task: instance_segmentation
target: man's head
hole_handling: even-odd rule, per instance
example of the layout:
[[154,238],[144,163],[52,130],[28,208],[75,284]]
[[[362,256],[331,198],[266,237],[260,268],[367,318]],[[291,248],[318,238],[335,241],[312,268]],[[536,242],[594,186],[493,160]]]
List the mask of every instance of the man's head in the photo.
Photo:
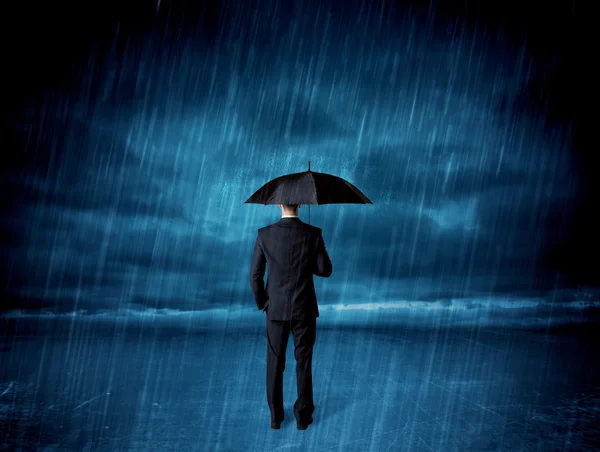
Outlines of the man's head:
[[282,211],[282,215],[298,215],[298,210],[301,206],[301,204],[279,204],[279,208],[280,207]]

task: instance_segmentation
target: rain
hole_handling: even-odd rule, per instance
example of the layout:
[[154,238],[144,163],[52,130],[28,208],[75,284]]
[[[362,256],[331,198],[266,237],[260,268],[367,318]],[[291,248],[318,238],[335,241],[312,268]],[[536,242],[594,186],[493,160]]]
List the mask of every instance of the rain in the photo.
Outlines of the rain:
[[[6,46],[5,101],[3,105],[0,222],[0,450],[93,451],[591,451],[600,445],[600,367],[595,336],[600,315],[600,281],[594,259],[599,248],[592,192],[598,188],[591,158],[576,145],[579,128],[566,84],[570,83],[568,32],[573,26],[574,2],[559,2],[540,16],[510,2],[491,2],[487,7],[439,1],[303,1],[213,0],[188,3],[168,0],[118,7],[114,4],[20,6],[10,13],[16,29],[26,30]],[[283,385],[285,418],[279,430],[270,429],[266,389],[266,314],[257,307],[248,279],[258,230],[280,220],[279,206],[243,203],[263,185],[281,175],[305,171],[309,169],[345,178],[369,198],[373,204],[301,205],[299,219],[320,229],[334,269],[329,278],[313,277],[319,310],[312,366],[315,419],[305,432],[296,429],[293,406],[297,393],[293,339],[288,342]]]

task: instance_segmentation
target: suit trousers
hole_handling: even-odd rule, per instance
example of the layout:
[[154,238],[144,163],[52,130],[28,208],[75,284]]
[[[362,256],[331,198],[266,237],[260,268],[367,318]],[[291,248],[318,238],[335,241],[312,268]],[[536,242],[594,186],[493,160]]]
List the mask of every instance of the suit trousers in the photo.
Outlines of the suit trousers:
[[294,413],[297,423],[307,423],[311,418],[315,408],[313,398],[312,373],[312,364],[313,348],[316,337],[316,317],[300,320],[267,320],[267,399],[270,410],[272,422],[281,422],[284,418],[283,391],[283,373],[285,369],[286,351],[289,335],[291,330],[294,340],[294,354],[296,362],[297,399],[294,405]]

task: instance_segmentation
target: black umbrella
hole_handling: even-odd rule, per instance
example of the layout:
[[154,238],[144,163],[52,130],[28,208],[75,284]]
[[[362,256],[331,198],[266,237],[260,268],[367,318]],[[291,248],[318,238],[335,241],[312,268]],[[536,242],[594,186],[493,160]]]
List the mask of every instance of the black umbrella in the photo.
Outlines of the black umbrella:
[[373,204],[366,196],[352,184],[342,178],[329,174],[310,171],[310,160],[308,166],[308,172],[294,173],[278,177],[268,182],[255,192],[245,203],[268,204],[308,204],[308,221],[310,225],[310,204],[320,205],[325,204]]

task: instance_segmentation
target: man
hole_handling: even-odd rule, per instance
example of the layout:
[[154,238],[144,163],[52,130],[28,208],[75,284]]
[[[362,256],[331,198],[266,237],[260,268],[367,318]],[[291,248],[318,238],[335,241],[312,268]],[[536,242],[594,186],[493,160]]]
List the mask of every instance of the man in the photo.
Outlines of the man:
[[[283,376],[288,339],[291,330],[294,338],[294,354],[296,362],[297,391],[298,397],[294,405],[294,412],[298,430],[304,430],[313,422],[312,415],[314,411],[312,380],[312,356],[316,335],[316,319],[319,314],[313,279],[313,275],[328,278],[332,272],[332,264],[325,247],[321,229],[302,222],[298,217],[298,210],[301,205],[287,204],[279,204],[283,217],[276,223],[259,229],[254,249],[250,275],[250,283],[258,308],[266,312],[267,322],[267,399],[271,416],[271,428],[279,429],[284,417],[283,394]],[[264,282],[265,265],[269,270],[266,288]]]

